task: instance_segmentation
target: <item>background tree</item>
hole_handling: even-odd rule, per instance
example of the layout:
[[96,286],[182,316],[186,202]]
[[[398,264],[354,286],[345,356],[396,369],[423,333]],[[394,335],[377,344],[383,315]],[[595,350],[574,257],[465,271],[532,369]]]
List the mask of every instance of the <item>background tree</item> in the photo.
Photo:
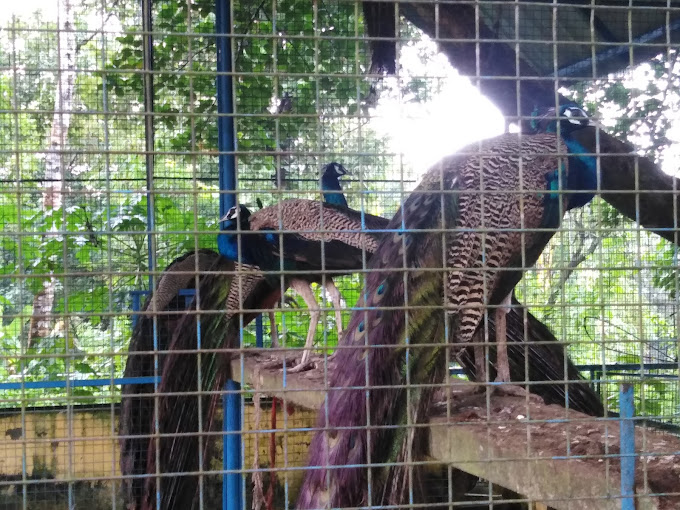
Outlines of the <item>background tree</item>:
[[[8,355],[0,362],[0,380],[22,374],[28,380],[60,379],[70,375],[104,377],[120,374],[129,335],[130,292],[147,286],[148,262],[141,35],[139,3],[128,0],[105,2],[62,0],[70,3],[74,31],[57,32],[57,23],[38,14],[8,20],[0,38],[0,133],[4,150],[0,151],[0,268],[1,346]],[[360,6],[345,2],[313,4],[297,0],[270,2],[234,2],[236,86],[240,201],[254,206],[258,197],[265,206],[290,195],[318,198],[318,171],[323,164],[338,158],[351,172],[346,184],[350,206],[389,216],[397,208],[402,190],[415,185],[416,171],[373,129],[372,116],[391,99],[402,104],[427,104],[440,78],[403,68],[398,80],[364,78],[369,65]],[[568,344],[570,354],[582,363],[676,359],[676,318],[672,303],[678,288],[675,247],[639,229],[598,199],[588,209],[571,215],[535,270],[517,288],[523,300]],[[214,247],[218,210],[214,16],[212,0],[154,2],[155,155],[157,268],[195,247]],[[625,72],[564,93],[586,104],[612,134],[627,138],[668,168],[677,155],[678,68],[674,51]],[[31,316],[44,316],[48,307],[35,302],[45,280],[55,276],[52,316],[69,318],[52,323],[46,336],[28,345]],[[302,342],[307,316],[291,308],[285,315],[288,345]],[[673,403],[670,388],[646,380],[646,411],[651,413],[654,390],[665,413]],[[347,303],[354,304],[360,281],[358,276],[341,281]],[[105,396],[109,392],[73,387],[68,398]],[[63,202],[44,203],[43,194],[58,181]],[[405,24],[406,48],[423,35]],[[323,329],[329,346],[336,340],[331,316]],[[76,45],[72,65],[59,51]],[[45,152],[52,139],[61,145],[57,151]],[[434,58],[424,44],[422,62]],[[72,77],[72,98],[63,95]],[[470,122],[454,113],[453,122]]]

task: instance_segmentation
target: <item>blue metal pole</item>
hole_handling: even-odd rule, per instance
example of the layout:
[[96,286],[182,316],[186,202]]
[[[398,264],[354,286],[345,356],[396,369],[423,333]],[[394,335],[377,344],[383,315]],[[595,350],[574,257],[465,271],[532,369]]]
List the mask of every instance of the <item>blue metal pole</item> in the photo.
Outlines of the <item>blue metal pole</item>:
[[196,293],[195,289],[181,289],[179,292],[179,296],[184,297],[184,303],[185,309],[188,309],[192,302],[196,294]]
[[[231,47],[231,2],[227,0],[215,0],[217,61],[216,93],[218,106],[218,147],[219,187],[220,191],[219,210],[220,218],[236,203],[235,191],[236,187],[235,162],[235,143],[233,82],[231,74],[233,67]],[[230,433],[224,435],[223,448],[223,466],[225,471],[235,471],[223,476],[223,510],[242,510],[243,505],[241,489],[243,485],[242,474],[238,472],[242,469],[241,460],[241,401],[239,393],[232,393],[239,389],[239,385],[230,379],[225,386],[227,392],[223,400],[223,429]]]
[[218,74],[216,80],[218,116],[218,158],[220,198],[220,217],[224,216],[227,212],[236,202],[234,192],[236,188],[235,165],[235,142],[234,119],[233,82],[231,73],[233,68],[231,48],[231,6],[229,0],[216,0],[216,20],[217,70]]
[[635,453],[635,434],[633,417],[634,411],[633,386],[630,384],[621,384],[620,389],[620,446],[621,468],[621,510],[635,510],[635,464],[636,460]]
[[241,410],[240,385],[232,380],[228,380],[225,386],[226,392],[223,398],[224,430],[231,433],[223,435],[223,469],[225,473],[223,477],[223,510],[242,510],[243,506],[241,489],[243,485],[241,470],[241,437],[239,433],[241,429]]

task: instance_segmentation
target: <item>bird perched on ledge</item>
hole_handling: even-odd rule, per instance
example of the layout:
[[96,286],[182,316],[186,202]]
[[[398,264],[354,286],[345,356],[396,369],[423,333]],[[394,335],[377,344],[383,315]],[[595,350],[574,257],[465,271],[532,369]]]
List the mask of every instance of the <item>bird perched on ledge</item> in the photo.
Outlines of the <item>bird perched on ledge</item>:
[[[331,162],[323,167],[320,179],[320,186],[323,193],[323,199],[325,203],[347,208],[348,205],[338,178],[348,173],[344,166],[335,162]],[[290,288],[303,298],[310,312],[310,323],[305,344],[311,346],[320,314],[320,310],[310,283],[306,280],[293,278],[290,282]],[[338,337],[342,335],[341,295],[332,278],[326,276],[322,284],[334,307],[337,333]],[[276,331],[276,324],[273,310],[269,314],[272,331],[272,347],[278,347],[278,335]],[[306,367],[310,350],[305,350],[299,364],[291,370],[296,371]]]
[[[566,146],[566,151],[569,155],[568,161],[569,171],[561,161],[559,169],[550,175],[549,188],[553,192],[544,199],[541,229],[557,229],[564,211],[586,205],[593,198],[597,185],[597,174],[595,158],[587,154],[586,150],[570,134],[591,124],[586,112],[573,102],[559,106],[558,110],[549,107],[539,118],[539,110],[536,109],[527,129],[530,134],[546,133],[558,136]],[[510,292],[494,310],[497,351],[497,382],[511,382],[506,343],[506,316],[514,287],[521,279],[522,271],[501,271],[498,289],[510,288]],[[545,230],[542,235],[538,233],[534,243],[529,246],[524,254],[518,254],[508,267],[526,268],[534,264],[553,234],[552,230]],[[483,347],[480,343],[474,346],[478,381],[485,382],[487,377]],[[569,191],[560,202],[560,189]]]
[[[331,373],[327,403],[320,412],[317,432],[311,444],[309,466],[298,500],[297,509],[352,507],[380,504],[397,505],[404,503],[410,486],[418,490],[418,468],[404,462],[419,459],[412,445],[421,443],[422,429],[407,428],[423,420],[430,405],[433,385],[441,384],[447,371],[447,343],[453,347],[469,344],[484,315],[486,307],[500,304],[521,278],[523,270],[533,264],[558,227],[565,210],[587,203],[592,197],[594,162],[567,141],[570,131],[589,124],[587,117],[577,118],[569,105],[537,119],[535,135],[506,135],[475,144],[433,166],[388,225],[394,232],[385,236],[370,262],[365,287],[341,344],[347,348],[337,351],[336,364],[347,368]],[[385,464],[389,467],[372,468],[370,500],[366,463]],[[417,476],[412,485],[409,480],[411,470]]]
[[[265,272],[272,285],[280,285],[277,275],[270,273],[280,271],[280,260],[283,259],[283,271],[307,271],[285,275],[284,288],[292,287],[303,297],[311,313],[302,361],[290,370],[297,371],[306,368],[320,313],[316,299],[309,286],[310,282],[325,283],[336,310],[336,321],[341,328],[340,305],[340,293],[332,282],[332,276],[347,274],[360,270],[377,247],[380,230],[384,229],[389,220],[336,205],[301,199],[290,199],[252,213],[243,205],[233,207],[221,221],[226,221],[227,230],[219,234],[218,245],[222,254],[233,260],[240,258],[242,263],[256,266]],[[239,232],[241,236],[240,247],[238,241]],[[276,231],[287,232],[280,235]]]

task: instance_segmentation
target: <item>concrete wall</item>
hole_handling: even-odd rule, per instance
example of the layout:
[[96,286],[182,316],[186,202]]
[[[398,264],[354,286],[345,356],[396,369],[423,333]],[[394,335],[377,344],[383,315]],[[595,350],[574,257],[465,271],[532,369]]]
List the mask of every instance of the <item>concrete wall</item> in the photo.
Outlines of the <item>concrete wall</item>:
[[[118,428],[118,413],[106,408],[101,410],[75,411],[70,414],[65,411],[38,411],[25,413],[25,428],[20,414],[0,415],[0,475],[4,478],[22,475],[24,464],[26,477],[50,478],[61,480],[120,476],[116,433]],[[301,466],[305,464],[310,440],[310,432],[290,430],[296,428],[307,428],[315,424],[316,412],[290,408],[284,413],[279,404],[276,415],[277,431],[275,436],[276,446],[276,465],[279,470],[292,466]],[[255,414],[253,405],[247,405],[244,420],[244,437],[246,468],[253,468],[254,449],[257,441],[260,466],[269,466],[270,433],[255,434]],[[260,413],[260,429],[271,429],[271,408],[268,404]],[[216,451],[220,458],[214,458],[210,465],[216,469],[221,469],[221,448],[218,444]]]

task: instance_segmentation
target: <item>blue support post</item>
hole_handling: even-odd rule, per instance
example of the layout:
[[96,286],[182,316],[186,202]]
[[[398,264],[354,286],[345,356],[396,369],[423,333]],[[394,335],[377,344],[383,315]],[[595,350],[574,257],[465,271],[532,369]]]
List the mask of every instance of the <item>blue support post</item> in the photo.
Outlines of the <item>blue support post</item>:
[[[215,20],[217,55],[217,68],[216,89],[218,112],[218,146],[219,186],[220,190],[219,213],[221,219],[236,202],[235,192],[236,188],[235,161],[236,134],[234,127],[234,104],[232,71],[233,67],[231,45],[231,2],[227,0],[215,0]],[[239,385],[230,379],[224,387],[228,392],[223,400],[224,423],[223,429],[229,433],[224,436],[223,466],[225,470],[234,471],[223,476],[223,510],[242,510],[243,505],[241,489],[243,485],[242,474],[238,472],[242,469],[240,436],[241,426],[241,402],[240,395],[233,392],[239,389]]]
[[184,303],[185,309],[188,309],[195,297],[196,293],[195,289],[181,289],[179,292],[179,296],[184,297]]
[[234,192],[236,188],[235,165],[235,143],[233,90],[231,40],[231,6],[229,0],[215,0],[216,16],[217,76],[216,80],[218,119],[218,158],[220,198],[220,217],[224,216],[236,202]]
[[621,384],[620,389],[620,446],[621,468],[621,510],[635,510],[635,464],[636,460],[635,453],[635,434],[633,417],[634,415],[634,401],[633,397],[634,393],[632,384]]
[[134,329],[136,325],[139,318],[138,312],[141,310],[141,295],[147,295],[151,292],[147,291],[129,291],[132,298],[132,303],[131,310],[134,312],[132,316],[132,328]]
[[223,396],[224,430],[231,433],[224,435],[223,468],[225,472],[223,479],[223,510],[242,510],[243,506],[242,497],[242,474],[237,471],[241,471],[241,437],[239,433],[241,429],[241,406],[240,385],[232,380],[228,380],[225,387],[227,393]]

